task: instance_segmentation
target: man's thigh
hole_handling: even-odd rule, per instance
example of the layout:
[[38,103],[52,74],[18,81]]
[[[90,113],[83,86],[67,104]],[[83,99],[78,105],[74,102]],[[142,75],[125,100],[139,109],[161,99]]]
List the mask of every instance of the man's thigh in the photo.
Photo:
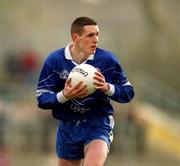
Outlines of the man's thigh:
[[106,160],[109,149],[107,144],[104,140],[98,139],[91,141],[90,143],[85,146],[84,151],[85,154],[84,165],[101,166],[103,166]]

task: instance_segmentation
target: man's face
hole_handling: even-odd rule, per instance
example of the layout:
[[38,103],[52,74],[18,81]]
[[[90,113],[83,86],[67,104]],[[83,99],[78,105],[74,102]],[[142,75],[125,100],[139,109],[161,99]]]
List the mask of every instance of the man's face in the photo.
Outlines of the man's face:
[[97,25],[86,25],[88,26],[84,26],[84,29],[81,35],[78,35],[77,40],[79,48],[82,52],[86,55],[94,54],[96,50],[98,42],[99,34],[99,29]]

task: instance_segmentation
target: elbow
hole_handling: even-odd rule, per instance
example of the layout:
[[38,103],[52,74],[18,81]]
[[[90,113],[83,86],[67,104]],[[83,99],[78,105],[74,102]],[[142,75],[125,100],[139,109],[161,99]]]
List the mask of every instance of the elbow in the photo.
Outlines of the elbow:
[[56,98],[56,97],[55,93],[54,95],[42,95],[37,97],[38,104],[37,104],[39,108],[44,109],[54,109],[52,108],[56,106],[58,102]]
[[51,109],[52,108],[51,104],[40,99],[38,99],[38,103],[37,104],[38,108],[43,109]]
[[135,95],[135,94],[134,90],[132,86],[129,86],[125,88],[123,94],[122,92],[123,95],[121,96],[123,96],[121,100],[121,103],[128,103],[132,101]]
[[130,92],[129,94],[128,92],[127,103],[133,100],[133,99],[135,95],[133,88]]
[[51,106],[47,104],[38,103],[37,106],[41,109],[51,109]]
[[37,108],[44,109],[45,109],[44,105],[42,103],[38,102],[37,106],[39,107]]

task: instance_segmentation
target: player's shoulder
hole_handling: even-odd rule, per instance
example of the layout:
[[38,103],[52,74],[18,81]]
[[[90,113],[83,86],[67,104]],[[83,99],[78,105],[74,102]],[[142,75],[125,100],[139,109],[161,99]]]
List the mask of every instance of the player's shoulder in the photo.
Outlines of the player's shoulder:
[[117,59],[116,55],[112,52],[111,51],[100,48],[97,48],[96,51],[96,57],[98,58],[102,58],[102,56],[104,60],[117,61]]
[[64,58],[64,49],[66,48],[62,48],[55,50],[48,54],[50,55],[47,56],[47,60],[55,60]]
[[52,66],[50,65],[54,65],[58,62],[56,61],[64,61],[64,48],[60,48],[60,49],[55,50],[49,53],[45,60],[45,64],[49,65]]

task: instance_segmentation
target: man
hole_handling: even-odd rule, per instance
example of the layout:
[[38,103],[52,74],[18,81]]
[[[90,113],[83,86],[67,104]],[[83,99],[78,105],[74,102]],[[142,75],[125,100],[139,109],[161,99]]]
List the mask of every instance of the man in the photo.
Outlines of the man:
[[[62,48],[51,53],[45,61],[44,65],[41,72],[38,84],[37,91],[38,106],[43,109],[52,109],[53,117],[61,121],[57,129],[56,148],[57,154],[59,158],[58,165],[61,166],[80,166],[83,161],[83,166],[102,166],[105,162],[112,138],[112,131],[114,123],[113,118],[113,109],[110,103],[110,99],[114,100],[121,103],[126,103],[131,101],[134,95],[133,88],[127,79],[116,57],[111,52],[98,48],[97,47],[99,35],[99,28],[97,24],[93,19],[86,17],[79,17],[74,20],[71,26],[71,32],[72,42],[68,44],[65,48]],[[69,73],[75,65],[83,63],[91,64],[99,70],[95,74],[94,82],[97,90],[91,95],[87,96],[87,90],[86,85],[83,85],[81,81],[73,87],[71,85],[71,80],[67,78]]]

